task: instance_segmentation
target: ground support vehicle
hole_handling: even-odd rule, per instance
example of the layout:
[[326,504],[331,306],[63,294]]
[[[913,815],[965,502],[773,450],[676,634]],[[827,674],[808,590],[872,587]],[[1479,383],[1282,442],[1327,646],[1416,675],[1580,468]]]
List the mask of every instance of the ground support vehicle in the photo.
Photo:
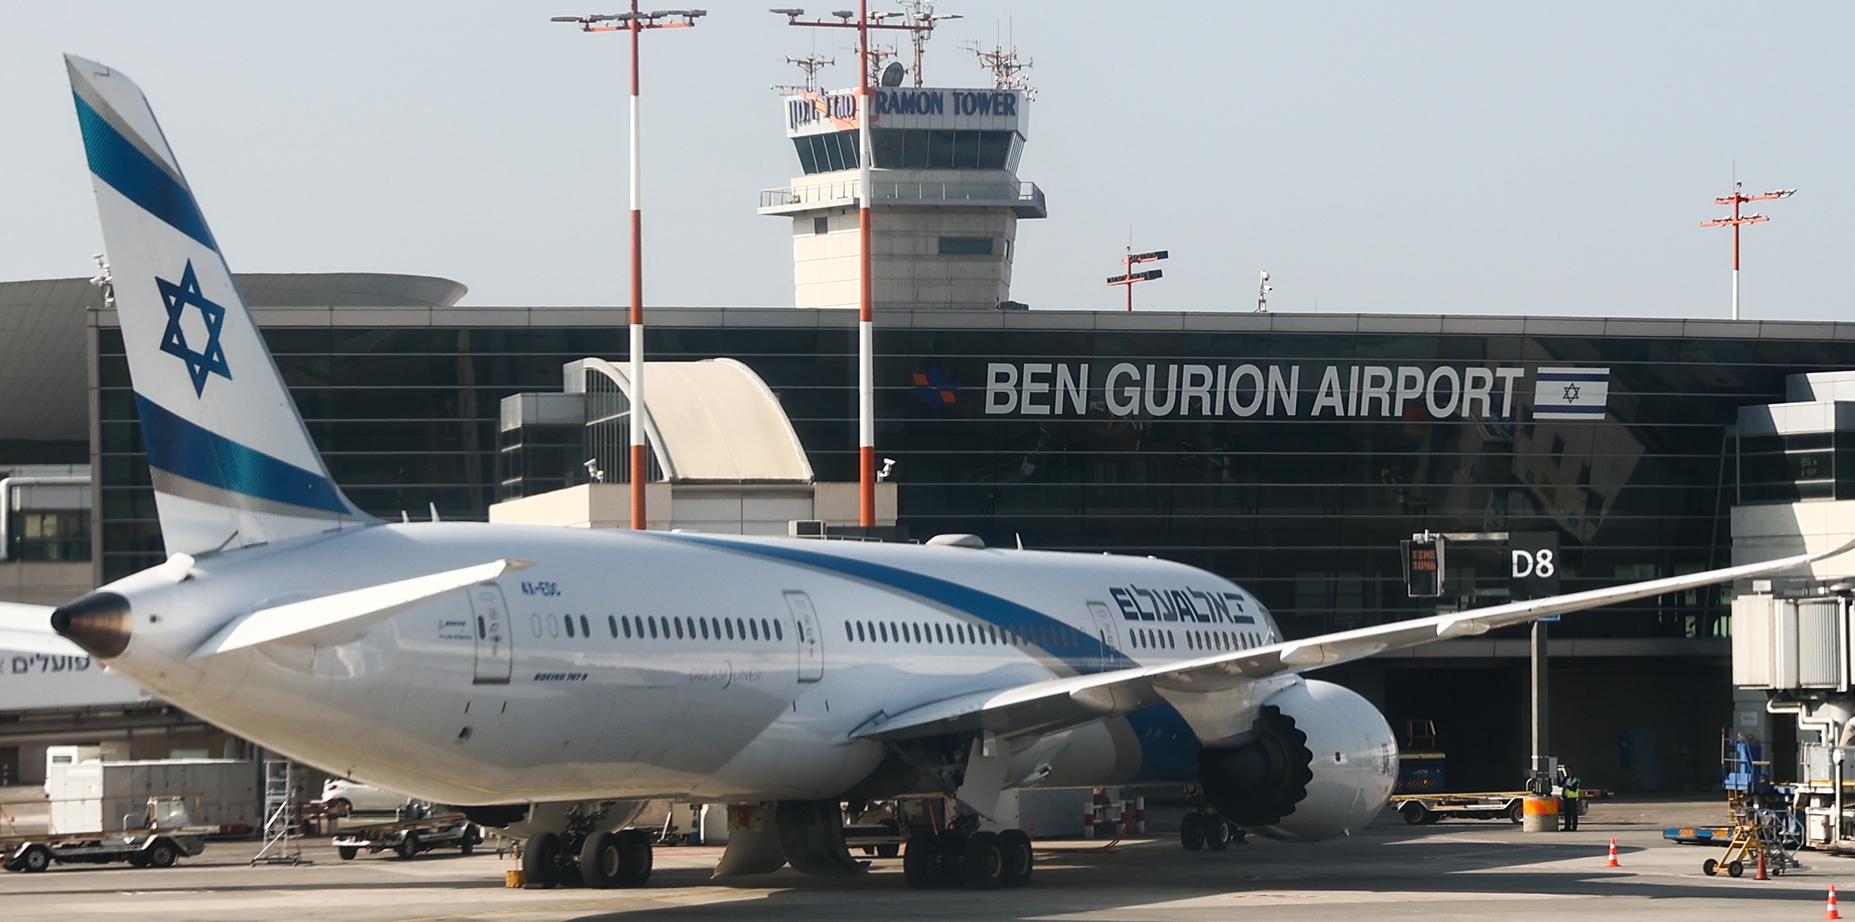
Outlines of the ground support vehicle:
[[54,863],[75,863],[98,864],[125,862],[135,867],[167,868],[183,857],[195,857],[204,851],[206,834],[217,830],[203,827],[178,829],[147,829],[119,832],[55,836],[22,836],[0,837],[0,866],[8,871],[37,872],[46,870]]
[[483,831],[461,814],[449,814],[430,818],[373,825],[342,831],[332,841],[342,860],[352,860],[363,850],[371,854],[392,850],[400,859],[409,860],[421,852],[439,848],[458,848],[461,854],[469,855],[483,839]]
[[1796,794],[1790,788],[1773,784],[1769,762],[1762,759],[1762,746],[1750,737],[1726,733],[1722,737],[1723,786],[1727,794],[1733,833],[1722,858],[1704,860],[1702,870],[1709,877],[1724,869],[1732,877],[1740,877],[1749,865],[1756,865],[1773,876],[1802,866],[1790,852],[1802,844],[1802,825],[1793,806]]
[[[1418,825],[1433,824],[1447,818],[1488,820],[1505,818],[1516,824],[1523,822],[1525,791],[1450,794],[1394,795],[1390,803],[1407,824]],[[1588,809],[1581,800],[1579,809],[1582,815]]]
[[[48,830],[57,835],[123,832],[143,827],[212,826],[215,834],[239,835],[263,825],[263,798],[258,787],[258,765],[248,761],[203,759],[160,760],[56,763],[47,767],[46,787],[50,810]],[[149,822],[145,805],[155,797],[165,811]],[[185,808],[185,818],[177,816],[175,804]]]
[[135,867],[169,868],[182,857],[195,857],[204,851],[206,836],[220,833],[220,826],[191,826],[191,813],[183,796],[148,797],[142,813],[124,815],[122,830],[0,836],[0,866],[9,871],[36,872],[47,870],[53,863],[78,863],[101,864],[125,861]]
[[1730,827],[1680,827],[1665,829],[1664,838],[1677,844],[1698,845],[1718,845],[1731,839],[1732,831]]

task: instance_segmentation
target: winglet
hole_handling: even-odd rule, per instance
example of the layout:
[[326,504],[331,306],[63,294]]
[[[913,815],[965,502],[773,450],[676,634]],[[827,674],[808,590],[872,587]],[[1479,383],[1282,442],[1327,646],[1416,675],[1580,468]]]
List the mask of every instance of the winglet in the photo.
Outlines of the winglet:
[[502,559],[483,564],[358,589],[255,611],[232,621],[190,655],[191,660],[271,642],[293,640],[315,643],[335,643],[358,636],[368,625],[456,590],[467,588],[535,565],[532,560]]

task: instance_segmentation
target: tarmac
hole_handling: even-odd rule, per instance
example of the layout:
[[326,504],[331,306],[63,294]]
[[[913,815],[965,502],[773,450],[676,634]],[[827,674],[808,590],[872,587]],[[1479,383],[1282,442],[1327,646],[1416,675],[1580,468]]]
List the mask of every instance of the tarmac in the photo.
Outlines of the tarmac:
[[[1716,824],[1724,819],[1723,797],[1688,795],[1675,799],[1594,802],[1580,832],[1528,834],[1506,821],[1449,821],[1410,827],[1389,811],[1354,837],[1311,845],[1256,839],[1222,853],[1184,851],[1169,831],[1178,815],[1155,811],[1152,836],[1125,839],[1110,849],[1091,841],[1041,842],[1035,878],[1027,889],[913,892],[904,886],[899,860],[876,860],[867,876],[835,882],[784,872],[727,884],[708,879],[720,848],[659,848],[650,885],[638,890],[522,890],[503,887],[512,859],[485,850],[466,858],[445,850],[402,861],[387,853],[342,862],[325,840],[306,840],[302,855],[314,863],[297,866],[250,865],[257,841],[214,842],[203,855],[166,870],[103,866],[57,866],[46,872],[0,874],[0,916],[10,919],[248,920],[338,919],[344,921],[532,920],[875,919],[950,918],[1188,922],[1242,918],[1348,922],[1387,919],[1609,920],[1755,918],[1762,920],[1821,920],[1830,883],[1855,885],[1855,860],[1802,851],[1803,868],[1766,881],[1702,876],[1702,859],[1719,856],[1719,848],[1667,844],[1661,834],[1667,826]],[[1608,842],[1615,837],[1622,867],[1606,867]]]

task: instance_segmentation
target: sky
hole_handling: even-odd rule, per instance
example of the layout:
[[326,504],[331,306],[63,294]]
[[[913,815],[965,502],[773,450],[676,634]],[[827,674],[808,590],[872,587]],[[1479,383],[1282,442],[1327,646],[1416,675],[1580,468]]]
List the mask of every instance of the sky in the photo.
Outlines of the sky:
[[[1855,277],[1849,216],[1855,215],[1854,3],[1121,2],[941,0],[937,11],[963,15],[934,33],[925,71],[929,86],[989,85],[968,45],[1016,44],[1037,90],[1020,175],[1047,193],[1050,218],[1020,224],[1012,297],[1036,308],[1119,310],[1122,292],[1104,285],[1126,247],[1170,250],[1164,279],[1138,287],[1137,310],[1253,311],[1259,270],[1272,274],[1272,311],[1712,318],[1730,315],[1731,230],[1696,226],[1720,215],[1736,174],[1750,193],[1796,187],[1794,198],[1755,205],[1773,220],[1744,230],[1743,316],[1754,319],[1846,319]],[[623,34],[587,35],[548,17],[620,10],[559,0],[293,3],[0,0],[0,280],[90,275],[102,242],[60,52],[94,58],[127,74],[144,89],[235,272],[372,271],[432,274],[464,281],[474,305],[612,305],[628,300]],[[715,0],[697,28],[643,36],[645,284],[648,305],[788,307],[792,302],[789,219],[756,215],[758,190],[786,185],[799,171],[771,85],[800,81],[785,56],[835,56],[826,86],[855,85],[850,31],[794,29],[762,5]]]

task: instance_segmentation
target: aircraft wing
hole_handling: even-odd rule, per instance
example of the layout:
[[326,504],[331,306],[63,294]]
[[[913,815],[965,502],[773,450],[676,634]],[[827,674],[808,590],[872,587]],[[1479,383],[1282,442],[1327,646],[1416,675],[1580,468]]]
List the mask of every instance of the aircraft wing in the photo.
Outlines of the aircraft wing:
[[915,707],[893,715],[879,714],[851,733],[852,738],[887,740],[984,730],[1006,737],[1035,733],[1048,733],[1148,707],[1180,694],[1221,692],[1258,679],[1342,663],[1444,639],[1480,635],[1497,628],[1526,624],[1549,616],[1782,571],[1855,550],[1855,539],[1833,549],[1775,560],[1378,625],[1186,660],[1046,681],[1011,688],[971,693]]
[[0,602],[0,650],[53,655],[88,657],[88,653],[54,632],[49,624],[53,607],[6,602]]

